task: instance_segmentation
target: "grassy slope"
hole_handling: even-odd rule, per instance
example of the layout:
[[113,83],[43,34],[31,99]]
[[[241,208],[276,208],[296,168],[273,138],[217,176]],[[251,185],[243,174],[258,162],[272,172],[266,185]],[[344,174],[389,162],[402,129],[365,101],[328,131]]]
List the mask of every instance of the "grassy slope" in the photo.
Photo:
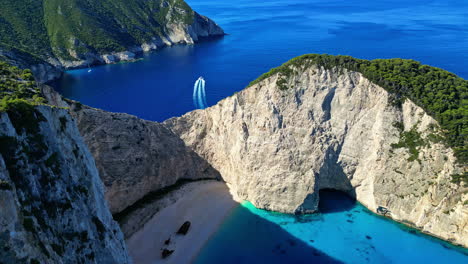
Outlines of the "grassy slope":
[[273,69],[269,72],[264,74],[249,85],[255,84],[275,74],[280,74],[277,84],[279,88],[284,90],[288,89],[288,78],[296,74],[298,69],[305,69],[313,65],[323,66],[328,69],[338,67],[362,73],[365,77],[387,90],[393,95],[392,101],[399,106],[407,97],[414,102],[437,120],[444,131],[446,144],[454,149],[459,162],[465,165],[468,161],[468,81],[463,79],[448,71],[422,64],[414,60],[392,59],[362,60],[347,56],[339,56],[312,54],[308,54],[293,59],[279,67]]
[[[67,49],[73,48],[79,53],[84,53],[88,51],[103,53],[123,50],[127,47],[149,41],[152,37],[166,34],[165,26],[169,23],[178,23],[189,24],[193,22],[194,12],[183,0],[73,0],[66,1],[58,0],[0,0],[0,48],[4,50],[14,47],[43,58],[53,55],[65,59],[72,59]],[[75,44],[72,39],[79,39]]]
[[5,46],[10,50],[12,47],[24,50],[33,54],[50,54],[51,50],[48,44],[47,32],[44,26],[43,21],[42,1],[32,0],[22,0],[18,1],[0,0],[0,44],[2,48]]

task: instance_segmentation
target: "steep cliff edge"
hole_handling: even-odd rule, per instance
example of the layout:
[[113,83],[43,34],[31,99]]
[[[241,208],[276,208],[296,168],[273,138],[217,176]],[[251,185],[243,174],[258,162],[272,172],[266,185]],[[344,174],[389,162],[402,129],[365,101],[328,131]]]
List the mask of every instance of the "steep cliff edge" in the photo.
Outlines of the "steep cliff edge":
[[31,78],[31,73],[0,63],[0,234],[0,263],[130,263],[122,233],[118,225],[113,219],[105,200],[103,188],[93,159],[74,122],[66,109],[48,106],[41,103],[43,99]]
[[51,108],[47,106],[38,106],[19,113],[14,110],[0,114],[0,137],[1,141],[0,172],[0,202],[2,210],[0,217],[0,245],[4,250],[0,251],[0,263],[59,263],[130,263],[120,228],[112,218],[104,198],[103,187],[92,157],[83,141],[75,124],[66,110]]
[[224,35],[224,31],[214,22],[192,10],[183,0],[71,0],[66,2],[55,0],[41,0],[35,1],[20,0],[3,2],[0,14],[0,58],[20,67],[32,69],[38,82],[45,82],[59,77],[63,69],[86,67],[96,64],[102,64],[133,60],[144,52],[175,44],[192,44],[202,37],[217,36]]
[[251,86],[207,109],[194,111],[181,117],[168,120],[164,124],[182,138],[186,144],[213,166],[241,199],[249,200],[257,207],[281,212],[296,213],[312,212],[317,210],[320,189],[330,188],[345,191],[376,213],[380,206],[389,210],[388,216],[396,220],[414,225],[424,231],[468,247],[468,195],[466,185],[454,183],[451,175],[463,173],[467,169],[457,163],[453,150],[439,142],[440,131],[439,124],[423,110],[411,101],[406,99],[401,105],[395,102],[395,95],[368,80],[360,73],[337,67],[326,68],[311,64],[306,67],[291,66],[288,71],[289,77],[285,78],[283,73],[274,71]]
[[68,109],[83,138],[95,160],[101,179],[105,186],[105,196],[111,211],[119,222],[126,237],[128,237],[141,228],[155,213],[169,205],[168,201],[161,203],[157,202],[168,193],[179,189],[189,182],[211,180],[220,180],[221,176],[211,165],[192,150],[176,135],[162,124],[140,119],[132,115],[121,113],[113,113],[89,107],[71,100],[65,99],[52,88],[44,84],[41,88],[41,92],[47,102],[54,106]]

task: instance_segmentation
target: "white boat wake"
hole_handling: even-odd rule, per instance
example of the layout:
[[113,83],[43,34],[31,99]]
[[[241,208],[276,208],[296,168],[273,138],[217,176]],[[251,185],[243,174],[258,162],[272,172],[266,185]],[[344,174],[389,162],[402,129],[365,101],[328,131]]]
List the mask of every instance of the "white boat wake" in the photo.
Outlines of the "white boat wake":
[[203,109],[207,107],[206,96],[205,83],[205,79],[204,81],[203,77],[199,77],[195,83],[194,87],[193,96],[193,100],[195,107],[199,109]]

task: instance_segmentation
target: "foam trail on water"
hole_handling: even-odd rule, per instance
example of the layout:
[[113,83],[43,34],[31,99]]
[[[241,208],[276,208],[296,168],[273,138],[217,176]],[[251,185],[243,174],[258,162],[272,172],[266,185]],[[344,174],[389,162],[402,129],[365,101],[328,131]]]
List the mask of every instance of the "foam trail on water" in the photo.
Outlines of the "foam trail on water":
[[198,79],[195,83],[194,87],[193,96],[193,101],[195,108],[200,108],[200,106],[198,104],[198,97],[197,99],[198,94],[198,90],[200,79]]
[[203,85],[203,80],[201,79],[200,78],[198,87],[197,90],[198,88],[197,94],[198,92],[198,103],[201,109],[204,109],[205,107],[203,103],[203,97],[202,93]]
[[193,96],[193,100],[195,107],[199,109],[203,109],[207,107],[206,98],[205,84],[205,80],[201,77],[195,82]]
[[202,90],[200,91],[202,91],[202,95],[204,107],[205,109],[208,106],[206,100],[205,82],[204,78],[203,80],[202,78],[202,87],[201,85]]

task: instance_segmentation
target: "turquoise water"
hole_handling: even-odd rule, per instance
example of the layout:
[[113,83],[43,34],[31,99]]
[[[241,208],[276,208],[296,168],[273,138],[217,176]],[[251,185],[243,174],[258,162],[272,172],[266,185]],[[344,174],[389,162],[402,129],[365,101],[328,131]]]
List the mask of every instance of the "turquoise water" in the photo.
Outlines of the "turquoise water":
[[251,203],[245,202],[235,209],[220,228],[201,251],[195,263],[202,264],[221,263],[225,264],[260,263],[354,263],[358,264],[367,263],[446,263],[455,264],[468,263],[468,250],[454,247],[440,240],[422,234],[414,230],[376,215],[343,194],[336,192],[321,192],[320,214],[297,216],[265,211],[255,208]]
[[149,120],[161,121],[174,116],[178,116],[195,109],[193,102],[193,84],[200,75],[206,79],[206,99],[209,106],[245,87],[260,75],[296,56],[308,53],[344,54],[366,59],[399,57],[413,59],[451,71],[468,79],[468,1],[464,0],[285,0],[187,0],[189,4],[197,11],[212,18],[229,33],[226,37],[204,42],[193,46],[177,46],[146,55],[140,62],[96,67],[89,74],[86,69],[69,72],[59,83],[60,92],[67,97],[78,100],[85,104],[111,111],[130,113]]

